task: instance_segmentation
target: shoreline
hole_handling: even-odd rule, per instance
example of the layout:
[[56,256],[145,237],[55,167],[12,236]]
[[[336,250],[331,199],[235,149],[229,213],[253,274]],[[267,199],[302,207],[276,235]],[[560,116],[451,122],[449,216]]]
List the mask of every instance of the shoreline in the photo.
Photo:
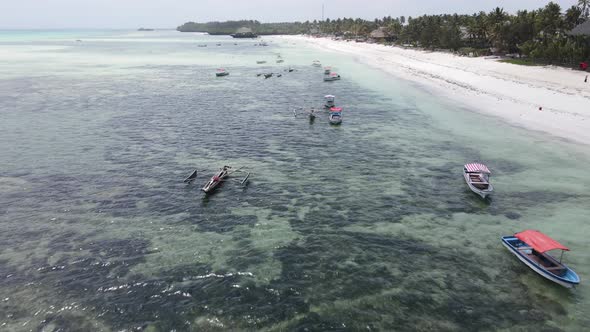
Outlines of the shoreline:
[[584,83],[584,77],[590,73],[550,66],[524,66],[499,62],[493,59],[461,57],[449,53],[415,50],[374,44],[337,41],[326,38],[315,38],[303,36],[274,36],[279,40],[287,40],[301,42],[322,50],[347,54],[354,56],[362,63],[408,81],[419,84],[437,95],[459,103],[469,110],[503,119],[510,124],[530,130],[549,134],[570,141],[586,145],[590,144],[590,82]]

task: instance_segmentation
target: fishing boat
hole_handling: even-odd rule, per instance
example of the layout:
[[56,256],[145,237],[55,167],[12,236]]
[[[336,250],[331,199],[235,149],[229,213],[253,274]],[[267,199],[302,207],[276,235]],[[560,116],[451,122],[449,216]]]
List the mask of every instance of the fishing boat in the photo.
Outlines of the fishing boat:
[[221,68],[217,70],[216,75],[218,77],[228,76],[229,74],[230,73],[225,70],[226,69]]
[[327,95],[323,98],[325,98],[325,108],[329,109],[335,107],[335,96],[331,95]]
[[215,189],[218,185],[220,185],[229,174],[231,167],[227,166],[225,166],[217,172],[204,186],[202,189],[205,193],[209,193]]
[[276,63],[282,63],[285,61],[282,59],[278,59],[277,58]]
[[267,61],[261,60],[256,62],[258,64],[263,64],[267,63]]
[[321,62],[319,60],[315,60],[312,62],[312,66],[317,67],[321,67]]
[[325,67],[324,70],[324,75],[330,75],[331,73],[331,67]]
[[221,43],[217,43],[216,46],[221,46],[222,44]]
[[[562,263],[563,255],[565,251],[569,251],[569,249],[555,240],[544,234],[535,230],[526,230],[511,236],[505,236],[501,238],[503,245],[521,261],[533,270],[545,278],[565,287],[570,288],[574,287],[580,283],[580,278],[574,271]],[[561,254],[559,260],[547,253],[554,250],[561,250]]]
[[491,173],[487,166],[480,163],[471,163],[464,165],[463,171],[465,180],[467,184],[472,191],[480,196],[485,199],[489,195],[493,192],[493,187],[489,181],[489,177]]
[[340,125],[342,122],[342,108],[332,107],[330,110],[329,120],[330,124],[335,125]]
[[268,74],[264,74],[264,78],[267,79],[273,76],[275,74],[271,73],[266,73]]
[[339,74],[335,73],[332,73],[328,75],[324,75],[324,81],[333,81],[340,80],[341,78]]

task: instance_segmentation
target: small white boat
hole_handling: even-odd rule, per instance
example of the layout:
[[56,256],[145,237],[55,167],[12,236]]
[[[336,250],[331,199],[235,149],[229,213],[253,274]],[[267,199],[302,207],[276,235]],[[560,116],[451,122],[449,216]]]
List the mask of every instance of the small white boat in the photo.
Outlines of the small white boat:
[[228,76],[229,74],[230,73],[225,70],[226,69],[221,68],[217,70],[216,75],[218,77]]
[[332,107],[330,110],[329,120],[330,124],[335,125],[340,125],[342,122],[342,108]]
[[328,75],[324,75],[324,81],[333,81],[340,80],[341,78],[339,74],[335,73],[332,73]]
[[318,60],[314,60],[312,64],[312,66],[317,67],[321,67],[321,62]]
[[467,184],[472,191],[480,196],[485,199],[489,195],[493,192],[493,187],[489,181],[489,177],[491,173],[489,169],[484,165],[480,163],[471,163],[465,165],[463,170],[464,174],[464,178]]
[[[572,288],[580,283],[580,278],[574,271],[562,263],[563,253],[570,250],[563,245],[546,235],[536,230],[526,230],[511,236],[505,236],[501,238],[503,245],[521,261],[533,270],[545,278],[567,288]],[[554,250],[561,250],[561,255],[559,260],[546,253]]]
[[327,95],[323,98],[325,98],[325,108],[329,109],[335,107],[335,96],[331,95]]

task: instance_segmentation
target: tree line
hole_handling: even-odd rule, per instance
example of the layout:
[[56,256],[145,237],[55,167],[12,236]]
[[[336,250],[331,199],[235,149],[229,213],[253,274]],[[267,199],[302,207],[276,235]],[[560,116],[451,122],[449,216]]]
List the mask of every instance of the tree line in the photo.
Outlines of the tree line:
[[582,36],[572,36],[567,33],[590,17],[590,0],[579,0],[579,5],[570,7],[563,12],[561,7],[552,1],[544,7],[533,11],[522,10],[511,15],[499,7],[489,12],[482,11],[471,15],[446,14],[442,15],[425,15],[413,18],[404,16],[393,18],[389,16],[373,20],[342,18],[331,20],[284,23],[261,23],[257,21],[240,21],[200,23],[190,22],[178,27],[178,31],[198,31],[213,34],[230,34],[242,27],[248,27],[259,35],[282,34],[310,34],[338,36],[350,39],[367,39],[375,29],[381,28],[387,37],[379,40],[400,44],[432,49],[443,49],[481,55],[492,52],[502,54],[508,53],[521,55],[533,60],[551,63],[573,64],[590,58],[590,35]]

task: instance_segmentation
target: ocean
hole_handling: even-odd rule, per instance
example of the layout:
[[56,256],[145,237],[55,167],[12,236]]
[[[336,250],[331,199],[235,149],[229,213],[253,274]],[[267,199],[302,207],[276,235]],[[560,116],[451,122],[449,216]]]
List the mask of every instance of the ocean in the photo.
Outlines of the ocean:
[[[219,331],[230,330],[297,331],[448,331],[467,330],[580,331],[590,326],[590,246],[589,148],[514,126],[457,105],[449,98],[368,67],[349,56],[325,52],[279,38],[265,38],[269,47],[254,46],[261,41],[172,31],[0,31],[0,331]],[[538,229],[571,248],[564,261],[583,278],[579,288],[568,290],[543,279],[503,248],[499,237],[527,229]],[[495,193],[486,202],[468,190],[462,176],[463,163],[482,161],[491,169]],[[323,110],[312,123],[304,113],[294,116],[294,110],[322,107],[325,94],[333,94],[344,111],[342,126],[331,126]],[[246,186],[238,183],[243,175],[233,176],[209,196],[199,189],[224,164],[252,172]],[[315,59],[342,75],[342,81],[322,82],[323,70],[311,65]],[[182,181],[194,169],[199,170],[196,182],[188,185]],[[215,78],[216,68],[225,68],[231,75]],[[265,79],[257,74],[273,72],[275,77]],[[279,54],[286,62],[276,64]]]

